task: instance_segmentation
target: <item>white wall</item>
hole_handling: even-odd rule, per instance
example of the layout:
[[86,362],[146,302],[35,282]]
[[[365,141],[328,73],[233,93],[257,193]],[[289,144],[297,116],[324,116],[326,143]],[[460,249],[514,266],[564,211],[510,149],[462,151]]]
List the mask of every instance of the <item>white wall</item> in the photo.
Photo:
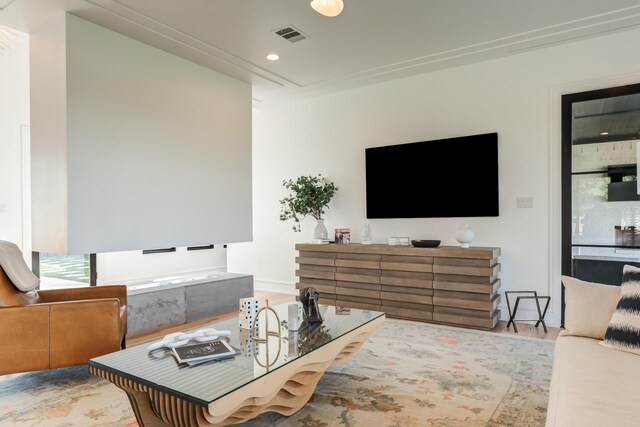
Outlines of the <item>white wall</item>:
[[[230,245],[228,256],[228,271],[254,274],[257,287],[294,291],[294,243],[310,241],[314,220],[305,220],[301,234],[292,232],[290,223],[279,222],[279,201],[286,194],[281,184],[283,179],[321,173],[335,182],[339,189],[325,220],[328,228],[351,227],[354,242],[358,242],[365,215],[364,192],[364,148],[368,147],[491,132],[499,132],[500,217],[495,218],[384,220],[371,220],[374,241],[383,242],[390,235],[407,235],[413,238],[441,239],[443,245],[455,245],[454,230],[464,222],[469,222],[476,232],[475,246],[498,246],[502,248],[502,290],[535,290],[552,296],[552,307],[547,319],[556,326],[560,320],[559,245],[559,114],[560,94],[574,87],[579,91],[597,87],[599,80],[640,71],[640,56],[631,54],[640,44],[640,30],[633,30],[385,83],[377,85],[291,103],[266,110],[253,110],[253,145],[254,243]],[[516,209],[516,196],[533,197],[533,209]],[[416,197],[429,197],[419,188],[415,188]],[[613,78],[607,83],[629,83],[624,79]],[[454,168],[455,159],[449,159]]]
[[[15,31],[20,40],[11,46],[11,52],[0,56],[0,239],[15,242],[23,251],[27,263],[31,265],[30,167],[29,130],[30,115],[29,88],[29,60],[30,38],[28,34]],[[226,249],[217,244],[215,250],[188,251],[183,247],[173,253],[142,255],[141,251],[135,251],[98,254],[97,258],[98,284],[120,283],[165,275],[196,272],[202,270],[226,270]],[[45,41],[35,36],[36,43]],[[42,139],[45,144],[52,140]],[[48,77],[52,79],[51,69]]]
[[10,46],[11,51],[0,55],[0,240],[6,240],[16,243],[26,254],[26,259],[30,262],[30,251],[31,245],[28,233],[31,225],[23,221],[23,202],[27,209],[29,204],[22,198],[23,172],[28,175],[28,158],[26,162],[26,172],[23,167],[23,150],[28,149],[29,103],[29,38],[27,34],[16,31],[18,40]]
[[68,253],[67,166],[66,48],[65,14],[60,14],[37,31],[30,34],[30,97],[29,101],[31,122],[35,125],[31,130],[32,232],[34,250],[53,253],[64,254]]
[[[251,87],[247,84],[144,44],[71,15],[66,15],[62,21],[53,23],[53,30],[35,32],[32,53],[32,113],[34,196],[33,200],[34,248],[40,251],[76,254],[244,241],[251,240]],[[49,65],[55,66],[62,63],[62,77],[52,78]],[[52,119],[51,110],[66,112]],[[59,191],[58,197],[51,197],[52,191]]]

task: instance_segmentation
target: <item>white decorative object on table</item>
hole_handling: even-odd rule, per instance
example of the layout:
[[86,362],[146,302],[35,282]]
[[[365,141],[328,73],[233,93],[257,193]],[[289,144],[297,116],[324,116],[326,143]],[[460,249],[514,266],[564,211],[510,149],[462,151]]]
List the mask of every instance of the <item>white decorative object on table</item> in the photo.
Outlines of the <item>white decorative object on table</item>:
[[148,346],[148,351],[153,351],[165,347],[170,348],[174,348],[186,345],[189,341],[193,339],[198,342],[203,343],[217,340],[220,336],[229,336],[231,333],[227,330],[217,330],[214,328],[205,328],[190,333],[178,332],[166,335],[163,340],[153,343]]
[[297,331],[299,328],[299,305],[294,303],[288,305],[288,331]]
[[361,237],[362,239],[362,244],[364,245],[368,245],[372,244],[372,234],[370,225],[368,221],[365,221]]
[[397,246],[406,246],[410,245],[410,238],[408,237],[389,237],[388,240],[388,245]]
[[313,232],[312,241],[322,241],[328,239],[328,231],[325,225],[324,224],[324,219],[316,219],[317,222]]
[[456,240],[460,243],[462,248],[469,248],[469,244],[475,239],[475,235],[474,231],[470,227],[468,223],[464,223],[462,227],[458,228],[455,233]]
[[293,358],[298,357],[299,353],[299,334],[298,330],[294,331],[288,330],[288,352],[287,356]]
[[252,357],[256,354],[259,354],[259,346],[255,346],[254,343],[251,329],[240,329],[239,334],[239,338],[241,354],[244,357]]
[[256,298],[244,298],[239,300],[240,308],[239,320],[239,324],[240,328],[245,329],[251,330],[256,319],[256,315],[258,311],[259,307],[259,300]]

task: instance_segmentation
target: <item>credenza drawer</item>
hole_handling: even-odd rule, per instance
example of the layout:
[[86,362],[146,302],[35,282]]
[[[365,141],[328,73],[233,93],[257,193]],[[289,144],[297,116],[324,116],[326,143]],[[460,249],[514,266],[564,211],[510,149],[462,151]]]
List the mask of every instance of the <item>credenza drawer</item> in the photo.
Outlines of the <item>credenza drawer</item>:
[[445,281],[441,281],[433,280],[433,288],[435,289],[449,291],[456,291],[476,293],[489,294],[493,294],[497,292],[501,285],[501,281],[498,279],[490,284],[476,284],[456,282]]
[[296,257],[295,262],[301,265],[310,265],[329,266],[334,267],[336,259],[330,258],[307,257],[300,257]]
[[495,277],[501,268],[500,264],[497,264],[491,267],[460,266],[450,265],[433,265],[433,272],[436,274],[451,274],[467,276],[472,276]]
[[360,309],[365,310],[380,311],[380,305],[374,304],[359,303],[357,302],[341,300],[337,300],[335,304],[336,306],[341,307],[346,307]]
[[335,271],[328,271],[310,270],[304,269],[306,270],[296,270],[296,276],[303,278],[315,278],[322,279],[335,280]]
[[426,288],[431,289],[433,286],[433,281],[429,279],[421,279],[402,277],[394,277],[382,276],[380,279],[380,283],[384,285],[393,286],[403,287],[422,288]]
[[[491,311],[497,309],[501,298],[499,294],[488,295],[484,294],[473,294],[457,292],[450,292],[434,291],[433,304],[436,306],[442,306],[463,308],[476,310]],[[469,296],[486,296],[486,298],[473,298]],[[442,295],[444,293],[457,295]]]
[[380,269],[380,262],[376,261],[361,260],[341,259],[336,259],[334,264],[338,267],[343,267],[365,269],[376,270],[376,271]]
[[348,286],[343,285],[350,282],[337,282],[343,284],[336,286],[336,295],[348,295],[357,297],[372,298],[379,300],[380,298],[380,289],[370,289],[356,288]]
[[[323,285],[316,283],[309,283],[306,279],[302,279],[296,283],[296,289],[301,290],[310,287],[315,288],[320,294],[322,296],[335,295],[335,285]],[[333,283],[332,281],[328,283]]]
[[383,270],[393,270],[405,272],[424,272],[429,273],[433,272],[433,265],[429,264],[413,263],[407,263],[385,262],[381,262],[379,267]]
[[385,304],[385,300],[389,300],[411,302],[416,302],[416,303],[432,305],[433,303],[433,297],[431,296],[419,295],[403,293],[391,292],[386,292],[382,291],[384,292],[380,292],[381,304]]

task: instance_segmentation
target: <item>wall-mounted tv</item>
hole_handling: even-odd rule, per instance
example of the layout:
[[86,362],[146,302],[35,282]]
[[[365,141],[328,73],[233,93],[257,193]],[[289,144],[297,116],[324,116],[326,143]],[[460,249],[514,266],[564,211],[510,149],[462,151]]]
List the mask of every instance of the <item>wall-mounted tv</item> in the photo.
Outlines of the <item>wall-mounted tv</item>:
[[490,217],[499,215],[498,154],[498,133],[484,134],[379,147],[365,149],[366,183],[366,214],[369,219],[392,218]]

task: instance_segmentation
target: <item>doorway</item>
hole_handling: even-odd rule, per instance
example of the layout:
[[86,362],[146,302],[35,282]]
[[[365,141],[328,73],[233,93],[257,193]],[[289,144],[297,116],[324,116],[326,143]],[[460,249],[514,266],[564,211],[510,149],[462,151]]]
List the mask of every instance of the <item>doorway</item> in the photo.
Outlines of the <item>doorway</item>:
[[[562,254],[561,271],[563,275],[573,276],[582,280],[619,286],[622,279],[622,269],[625,264],[640,265],[640,193],[637,180],[637,144],[640,139],[640,84],[628,85],[565,95],[562,99]],[[562,294],[562,324],[564,324],[564,288]]]

